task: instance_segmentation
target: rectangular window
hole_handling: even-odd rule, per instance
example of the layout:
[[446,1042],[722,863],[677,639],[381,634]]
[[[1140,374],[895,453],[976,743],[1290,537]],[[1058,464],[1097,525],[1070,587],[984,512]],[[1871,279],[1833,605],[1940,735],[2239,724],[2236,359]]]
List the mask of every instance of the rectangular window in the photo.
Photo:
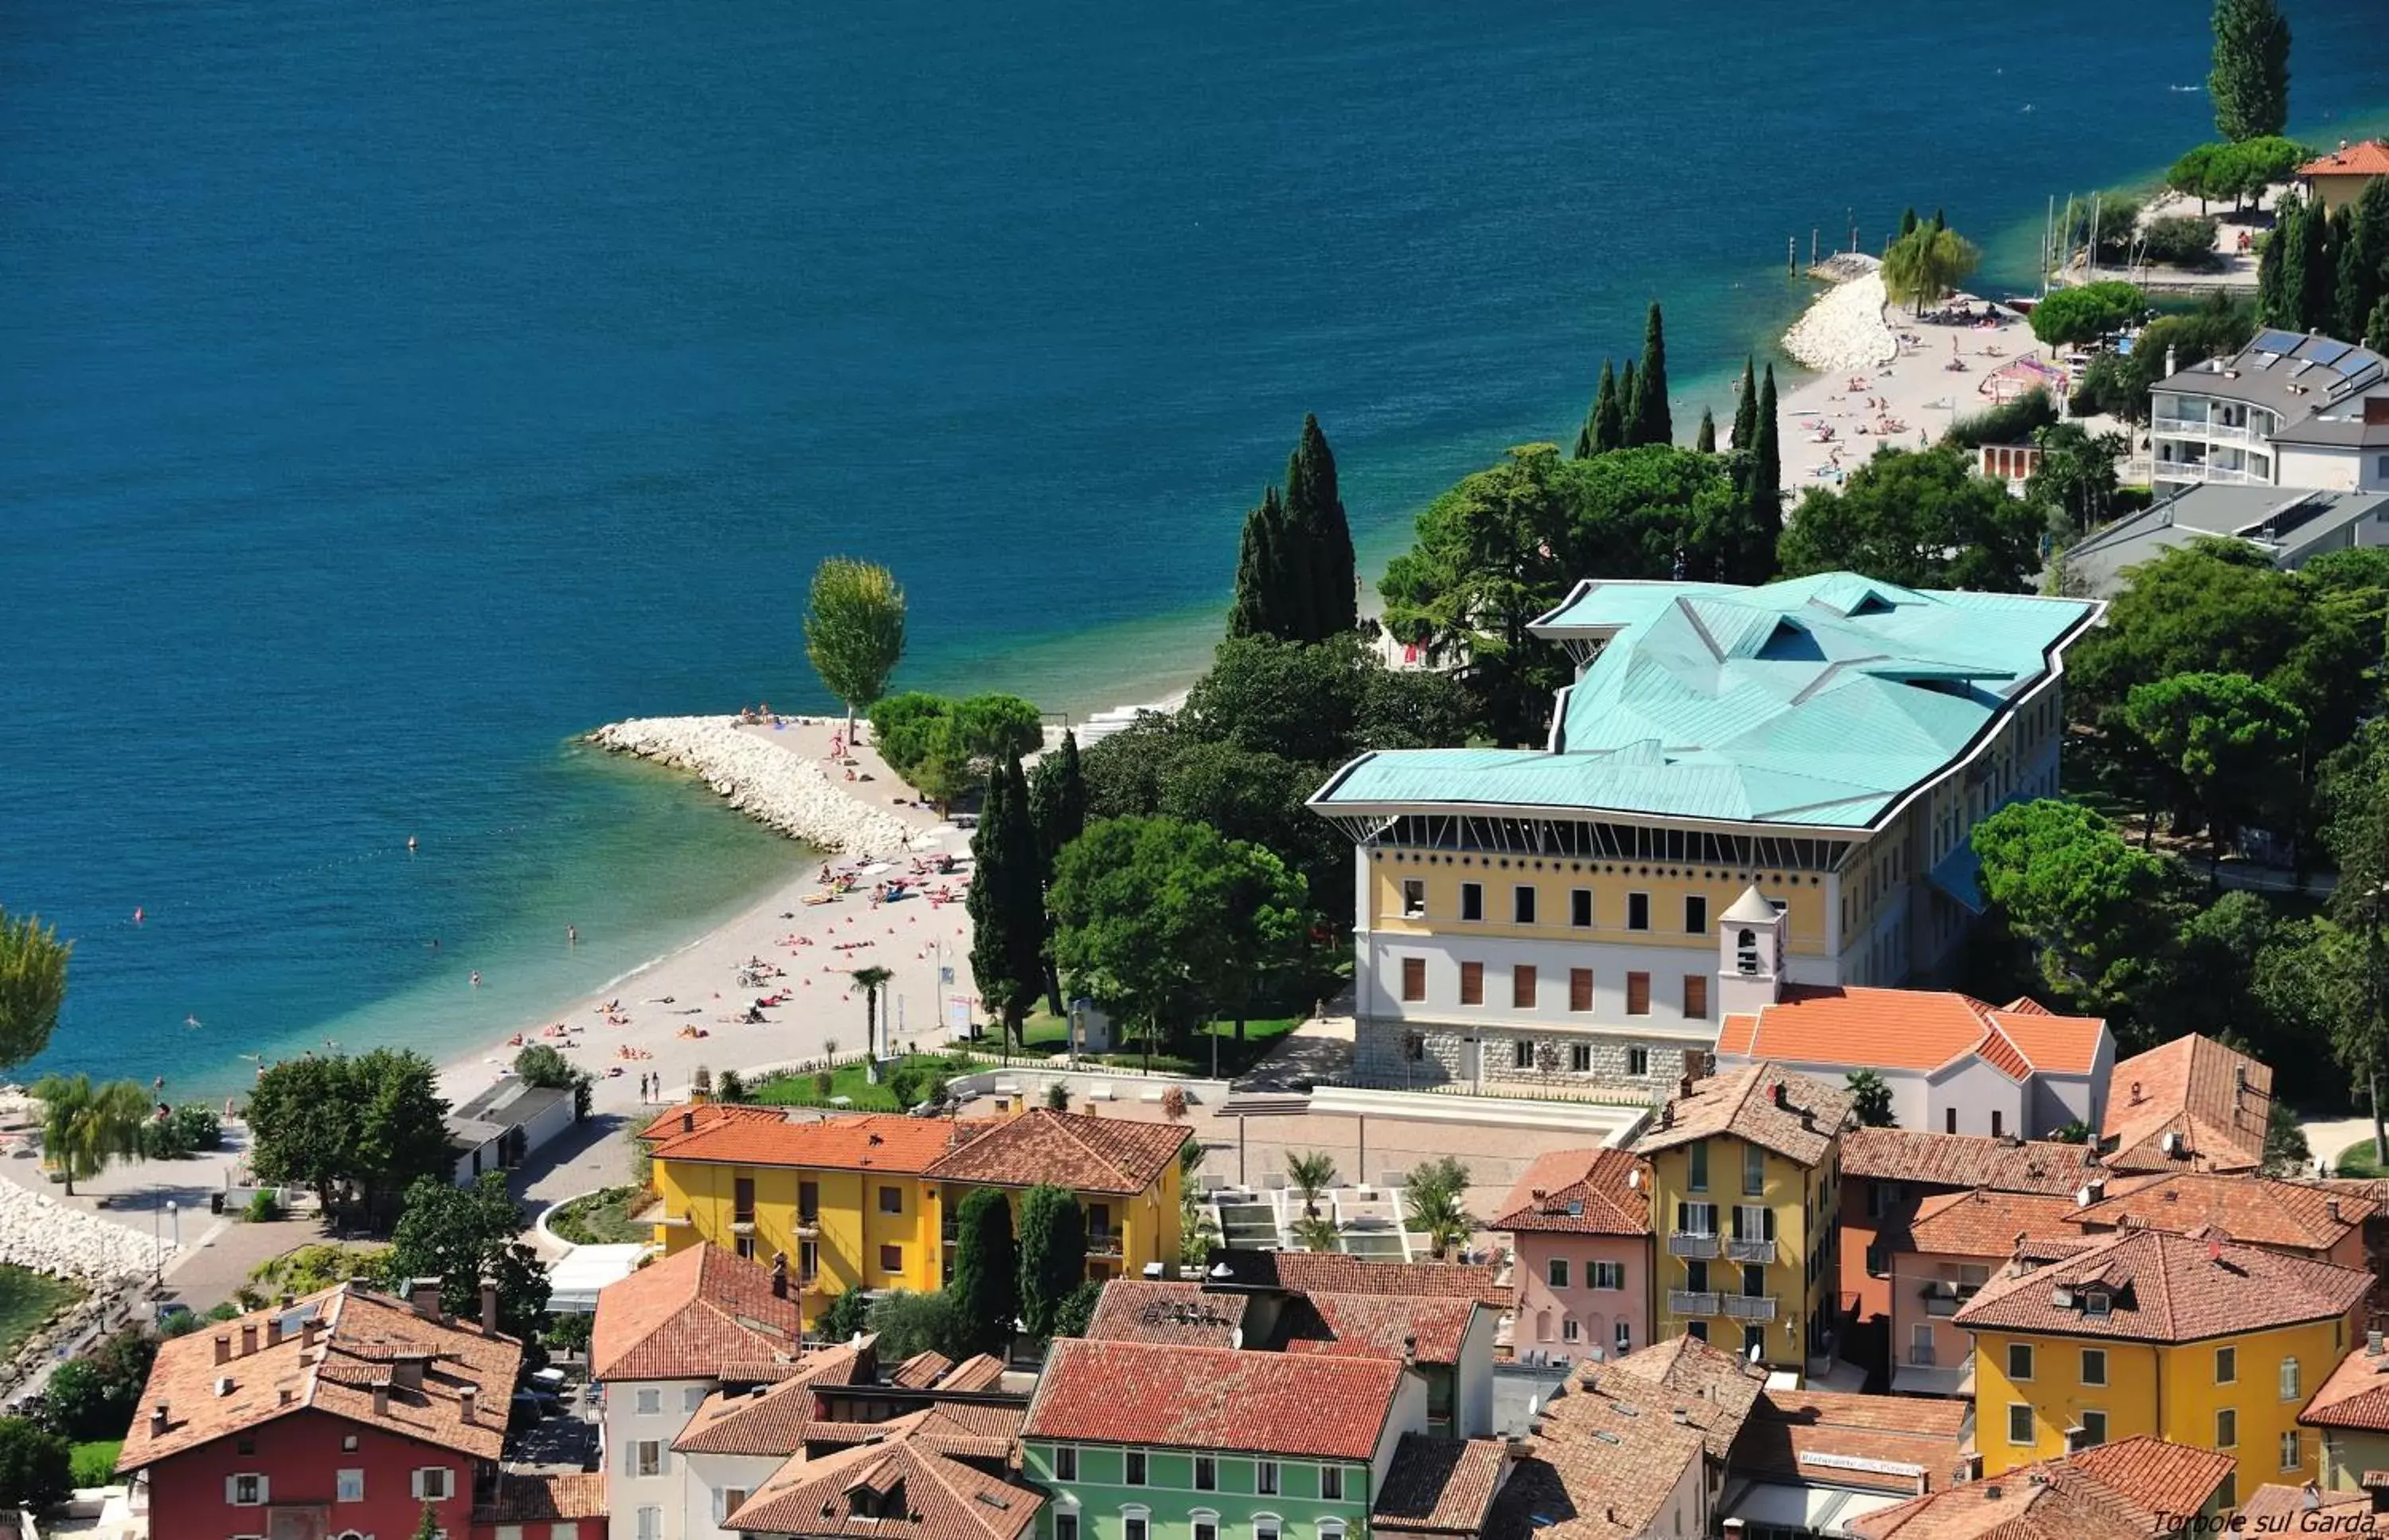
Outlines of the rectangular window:
[[1534,1063],[1534,1045],[1530,1039],[1519,1038],[1512,1043],[1514,1068],[1519,1070],[1531,1070]]
[[2080,1413],[2081,1445],[2086,1447],[2102,1445],[2107,1441],[2107,1416],[2103,1411],[2085,1410]]
[[447,1500],[453,1494],[453,1472],[444,1466],[419,1469],[415,1473],[415,1496],[425,1501],[439,1502]]
[[1766,1187],[1766,1152],[1764,1147],[1753,1142],[1745,1142],[1743,1147],[1743,1190],[1745,1195],[1762,1195]]
[[1578,1343],[1580,1339],[1580,1327],[1577,1318],[1571,1316],[1563,1318],[1562,1341],[1568,1343]]
[[1054,1470],[1056,1480],[1067,1482],[1077,1481],[1079,1473],[1079,1452],[1074,1445],[1059,1445],[1054,1449]]
[[2236,1383],[2236,1347],[2225,1346],[2215,1349],[2215,1384],[2221,1385]]
[[1412,957],[1401,959],[1401,999],[1408,1002],[1424,1001],[1426,998],[1426,962],[1424,959]]
[[1578,1075],[1591,1074],[1592,1067],[1591,1047],[1588,1044],[1572,1044],[1569,1050],[1571,1072]]
[[630,1475],[640,1478],[651,1478],[662,1475],[663,1444],[658,1440],[643,1440],[633,1442],[630,1448]]
[[1198,1454],[1194,1459],[1194,1486],[1196,1491],[1217,1491],[1217,1465],[1215,1457]]
[[1627,994],[1626,1013],[1629,1015],[1648,1015],[1650,1012],[1650,974],[1642,972],[1629,972],[1627,977]]
[[1686,1020],[1706,1020],[1708,1015],[1707,977],[1704,974],[1684,975],[1682,986],[1682,1014]]
[[637,1415],[658,1415],[661,1408],[661,1392],[659,1388],[641,1388],[636,1391],[634,1398],[634,1407]]
[[2293,1356],[2281,1359],[2279,1371],[2279,1395],[2281,1400],[2288,1401],[2300,1399],[2302,1373],[2299,1360]]
[[894,1274],[903,1271],[902,1247],[898,1244],[882,1244],[879,1248],[879,1266],[883,1272]]
[[1718,1204],[1708,1202],[1680,1202],[1678,1205],[1678,1232],[1693,1235],[1713,1236],[1717,1233]]
[[336,1501],[343,1503],[364,1501],[364,1471],[361,1469],[342,1469],[336,1472]]
[[1130,1449],[1123,1454],[1123,1484],[1139,1486],[1147,1484],[1147,1456],[1144,1450]]
[[720,1508],[716,1523],[725,1521],[746,1504],[748,1495],[747,1489],[734,1488],[724,1488],[720,1496]]
[[649,1506],[637,1508],[635,1521],[636,1540],[662,1540],[662,1508],[658,1506]]
[[694,1413],[701,1406],[708,1395],[707,1390],[701,1387],[687,1387],[683,1393],[683,1408],[685,1412]]
[[1954,1106],[1945,1109],[1945,1133],[1951,1135],[1959,1133],[1957,1110]]
[[1706,1191],[1708,1188],[1708,1151],[1705,1140],[1694,1140],[1687,1146],[1687,1188],[1693,1191]]
[[1520,964],[1513,966],[1513,1009],[1532,1010],[1537,1003],[1537,971],[1534,965]]
[[1460,1003],[1466,1005],[1481,1005],[1483,1001],[1483,966],[1481,962],[1464,961],[1460,964]]
[[1591,1264],[1591,1286],[1597,1291],[1623,1291],[1626,1286],[1624,1263],[1597,1261]]
[[1483,890],[1481,883],[1463,883],[1461,890],[1461,920],[1470,922],[1481,922],[1483,918]]
[[550,1528],[550,1540],[581,1540],[579,1523],[559,1521],[552,1524]]
[[820,1204],[818,1181],[799,1181],[798,1214],[798,1225],[809,1227],[818,1225]]
[[269,1480],[262,1474],[237,1474],[226,1479],[226,1501],[236,1506],[257,1506],[265,1502]]
[[1530,885],[1520,885],[1514,886],[1514,924],[1530,925],[1536,923],[1537,889]]
[[1277,1462],[1269,1460],[1256,1461],[1255,1470],[1256,1494],[1263,1495],[1274,1495],[1280,1493],[1280,1470]]
[[818,1279],[820,1267],[819,1242],[814,1241],[807,1240],[798,1242],[798,1271],[800,1283],[811,1284]]
[[1563,1257],[1552,1257],[1547,1262],[1547,1281],[1550,1287],[1556,1289],[1564,1289],[1569,1286],[1569,1264],[1567,1259]]
[[1569,976],[1569,1010],[1574,1012],[1588,1012],[1593,1009],[1593,972],[1586,968],[1572,968]]
[[1646,1077],[1651,1074],[1649,1050],[1644,1048],[1629,1048],[1627,1052],[1627,1073],[1630,1077]]
[[1124,1540],[1149,1540],[1149,1516],[1142,1510],[1123,1514],[1123,1531]]
[[2104,1349],[2083,1349],[2081,1355],[2080,1381],[2087,1386],[2103,1386],[2107,1384],[2107,1356]]
[[1218,1522],[1215,1515],[1204,1513],[1194,1516],[1193,1522],[1193,1540],[1218,1540]]
[[901,1187],[882,1185],[878,1188],[877,1200],[878,1212],[884,1215],[901,1215],[903,1211],[903,1194]]
[[2000,1138],[2003,1133],[2003,1121],[2001,1110],[1993,1109],[1990,1114],[1990,1133],[1993,1138]]
[[1322,1466],[1320,1472],[1320,1495],[1322,1500],[1340,1501],[1344,1495],[1344,1470],[1340,1466]]
[[1772,1210],[1762,1204],[1736,1204],[1733,1213],[1733,1239],[1744,1241],[1767,1241],[1775,1239],[1775,1217]]
[[2222,1408],[2216,1413],[2216,1447],[2219,1450],[2236,1449],[2237,1440],[2236,1408]]
[[734,1178],[734,1223],[753,1224],[755,1217],[755,1183],[753,1177],[743,1177]]
[[1631,931],[1648,931],[1650,927],[1650,896],[1646,893],[1629,893],[1628,897],[1628,929]]
[[2034,1349],[2030,1343],[2010,1343],[2006,1350],[2006,1372],[2009,1380],[2018,1381],[2031,1381],[2034,1374]]
[[1615,1320],[1615,1353],[1623,1355],[1632,1351],[1632,1340],[1630,1323],[1622,1317]]
[[2295,1430],[2288,1430],[2280,1434],[2279,1458],[2280,1470],[2286,1472],[2295,1470],[2302,1464],[2301,1434]]
[[1689,935],[1705,935],[1708,928],[1706,899],[1704,896],[1688,896],[1683,900],[1684,928]]
[[1578,888],[1571,891],[1571,924],[1578,928],[1591,928],[1594,923],[1592,890]]
[[1422,879],[1403,879],[1401,885],[1403,917],[1414,919],[1424,918],[1426,914],[1425,885]]
[[1282,1540],[1282,1529],[1281,1521],[1274,1517],[1256,1517],[1253,1522],[1253,1540]]
[[2015,1403],[2009,1406],[2007,1437],[2011,1445],[2030,1446],[2034,1442],[2033,1415],[2029,1404]]

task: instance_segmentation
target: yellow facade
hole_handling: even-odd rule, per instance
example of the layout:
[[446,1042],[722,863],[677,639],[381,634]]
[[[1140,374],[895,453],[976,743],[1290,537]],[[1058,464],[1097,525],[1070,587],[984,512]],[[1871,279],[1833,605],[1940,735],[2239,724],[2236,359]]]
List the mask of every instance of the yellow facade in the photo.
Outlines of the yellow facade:
[[[1749,1328],[1760,1328],[1761,1359],[1769,1366],[1802,1372],[1832,1323],[1837,1275],[1838,1135],[1815,1167],[1808,1166],[1728,1133],[1656,1152],[1651,1158],[1657,1242],[1653,1306],[1654,1342],[1691,1332],[1727,1351],[1744,1352]],[[1737,1207],[1772,1215],[1774,1245],[1751,1244],[1754,1214],[1736,1215]],[[1714,1205],[1714,1215],[1704,1229],[1705,1211],[1695,1205]],[[1772,1305],[1744,1304],[1756,1298]]]
[[[1434,852],[1386,845],[1368,868],[1369,927],[1395,936],[1464,934],[1508,939],[1605,943],[1684,950],[1686,970],[1714,971],[1716,919],[1753,883],[1789,904],[1789,948],[1797,955],[1828,956],[1826,879],[1814,872],[1748,872],[1677,863]],[[1462,888],[1472,882],[1482,887],[1482,920],[1463,921]],[[1696,933],[1685,929],[1685,898],[1705,898],[1708,922]],[[1534,888],[1534,923],[1515,923],[1515,888]],[[1640,931],[1629,927],[1629,895],[1646,896],[1650,925]],[[1577,891],[1591,894],[1592,924],[1574,924]],[[1423,884],[1425,913],[1413,916],[1406,894],[1405,882]]]
[[2238,1493],[2243,1496],[2264,1483],[2296,1484],[2317,1477],[2320,1467],[2319,1435],[2296,1423],[2300,1409],[2345,1353],[2349,1322],[2335,1318],[2187,1343],[2166,1344],[2029,1332],[1976,1331],[1974,1360],[1976,1437],[1986,1476],[2066,1453],[2067,1429],[2082,1428],[2087,1441],[2114,1441],[2144,1433],[2236,1456]]
[[[953,1219],[973,1187],[904,1173],[744,1165],[658,1157],[653,1161],[653,1181],[663,1203],[655,1236],[669,1254],[696,1244],[716,1244],[764,1262],[783,1253],[800,1285],[803,1317],[809,1327],[832,1297],[850,1289],[929,1291],[942,1287],[952,1268]],[[1174,1161],[1138,1195],[1082,1192],[1077,1195],[1087,1221],[1089,1278],[1134,1274],[1149,1262],[1174,1264],[1180,1259],[1180,1169]],[[1024,1190],[1005,1189],[1016,1220]]]

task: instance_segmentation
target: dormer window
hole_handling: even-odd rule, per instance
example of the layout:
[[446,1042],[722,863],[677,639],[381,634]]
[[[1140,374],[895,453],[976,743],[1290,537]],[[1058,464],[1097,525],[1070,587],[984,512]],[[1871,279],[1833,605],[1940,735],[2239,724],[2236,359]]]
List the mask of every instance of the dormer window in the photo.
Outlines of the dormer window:
[[2089,1317],[2104,1318],[2112,1314],[2112,1295],[2106,1289],[2093,1288],[2081,1291],[2079,1297],[2084,1315]]

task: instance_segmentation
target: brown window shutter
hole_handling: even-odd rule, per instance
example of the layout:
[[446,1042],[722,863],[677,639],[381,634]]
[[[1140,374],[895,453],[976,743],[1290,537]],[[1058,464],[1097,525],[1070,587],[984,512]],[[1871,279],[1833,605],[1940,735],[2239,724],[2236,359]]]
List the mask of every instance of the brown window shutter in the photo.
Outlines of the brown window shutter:
[[1537,971],[1533,965],[1514,965],[1513,971],[1513,1006],[1516,1009],[1531,1009],[1537,1004]]
[[1590,969],[1577,968],[1570,971],[1569,1011],[1574,1012],[1591,1012],[1593,1008],[1593,972]]
[[1461,1004],[1475,1005],[1483,1003],[1483,966],[1482,962],[1465,961],[1461,964]]
[[1404,958],[1401,962],[1401,998],[1406,1001],[1423,1001],[1426,999],[1425,961],[1424,958]]
[[1636,972],[1628,974],[1626,1012],[1629,1015],[1647,1015],[1650,1012],[1650,974]]
[[1689,1020],[1706,1020],[1708,1014],[1707,1004],[1707,977],[1702,974],[1685,975],[1683,982],[1683,1016]]

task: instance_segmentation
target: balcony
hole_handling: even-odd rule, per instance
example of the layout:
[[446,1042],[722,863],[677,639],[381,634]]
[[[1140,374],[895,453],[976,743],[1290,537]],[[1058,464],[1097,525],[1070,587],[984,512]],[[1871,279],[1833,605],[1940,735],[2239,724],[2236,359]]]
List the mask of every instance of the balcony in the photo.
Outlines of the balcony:
[[2270,485],[2270,477],[2243,469],[2198,462],[2160,459],[2151,462],[2150,470],[2153,481],[2166,483],[2199,483],[2238,485]]
[[1717,1297],[1722,1312],[1727,1317],[1742,1320],[1770,1321],[1777,1317],[1778,1302],[1774,1295],[1723,1293]]
[[820,1232],[820,1218],[818,1211],[799,1211],[796,1220],[796,1234],[800,1239],[818,1239]]
[[2151,429],[2153,436],[2196,438],[2212,441],[2252,443],[2264,441],[2262,435],[2249,426],[2229,425],[2205,419],[2159,416],[2152,419]]
[[1117,1258],[1122,1254],[1122,1236],[1118,1230],[1088,1230],[1085,1236],[1085,1253],[1088,1256],[1101,1258]]
[[1771,1264],[1777,1259],[1778,1245],[1775,1240],[1731,1238],[1724,1241],[1724,1254],[1730,1260],[1748,1264]]
[[1667,1239],[1668,1254],[1680,1258],[1713,1259],[1719,1254],[1719,1237],[1714,1233],[1679,1231],[1670,1233]]
[[1708,1317],[1718,1314],[1719,1294],[1710,1292],[1694,1292],[1669,1290],[1667,1294],[1667,1310],[1670,1314],[1680,1317]]
[[1958,1286],[1944,1281],[1925,1284],[1919,1292],[1927,1317],[1947,1317],[1954,1316],[1973,1296],[1976,1290],[1971,1286]]
[[1920,1368],[1937,1368],[1937,1348],[1932,1343],[1910,1343],[1906,1362],[1909,1366]]

